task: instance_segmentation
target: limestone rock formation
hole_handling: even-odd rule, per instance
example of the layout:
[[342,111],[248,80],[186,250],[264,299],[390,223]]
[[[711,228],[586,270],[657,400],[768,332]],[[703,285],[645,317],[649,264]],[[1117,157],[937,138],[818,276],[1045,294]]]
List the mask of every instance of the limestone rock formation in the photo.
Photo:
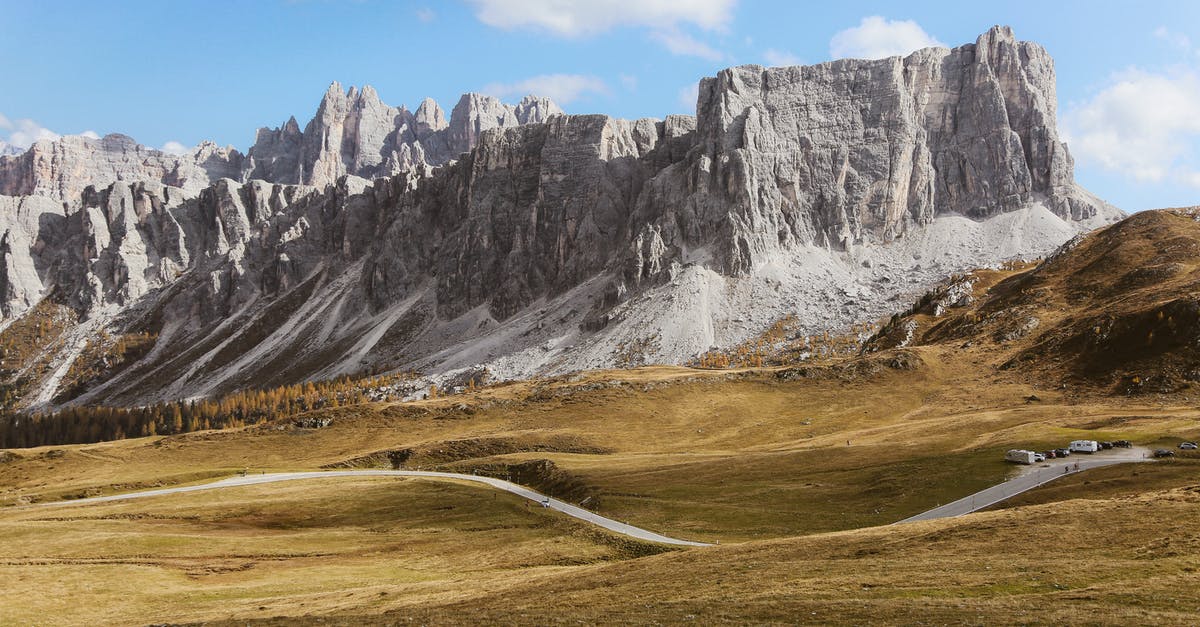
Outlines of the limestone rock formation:
[[745,272],[781,248],[810,243],[842,249],[866,242],[888,242],[940,215],[964,215],[978,220],[1039,202],[1066,219],[1085,220],[1114,210],[1073,184],[1072,159],[1057,133],[1055,118],[1056,97],[1052,58],[1039,45],[1017,41],[1009,28],[997,27],[982,35],[976,43],[951,50],[932,48],[882,60],[842,60],[813,66],[766,68],[742,65],[700,82],[697,150],[679,166],[688,173],[677,180],[683,185],[662,190],[650,207],[675,207],[664,215],[645,216],[678,247],[699,247],[719,231],[728,247],[719,251],[719,264],[728,272]]
[[202,144],[186,155],[177,156],[142,146],[126,135],[111,134],[98,139],[75,135],[37,142],[21,154],[0,158],[0,194],[11,196],[39,195],[64,200],[77,200],[87,186],[106,186],[116,181],[155,181],[172,185],[193,193],[205,188],[211,181],[224,176],[240,176],[241,154],[231,148],[220,148],[210,143]]
[[361,91],[354,87],[345,92],[334,82],[326,93],[315,116],[301,132],[294,118],[277,129],[260,129],[255,144],[248,152],[249,164],[241,180],[261,179],[277,183],[309,185],[323,187],[348,174],[369,179],[392,176],[444,164],[473,148],[483,130],[538,123],[563,112],[550,99],[528,96],[516,105],[508,105],[490,96],[467,94],[460,99],[448,121],[441,107],[431,99],[424,100],[415,112],[383,104],[373,88],[366,86]]
[[539,123],[563,112],[549,98],[528,96],[515,106],[506,104],[491,96],[464,94],[449,122],[436,102],[425,99],[414,114],[403,107],[392,107],[382,103],[373,87],[343,89],[336,81],[328,88],[312,120],[302,130],[293,116],[279,128],[259,128],[253,145],[244,156],[235,149],[204,142],[185,155],[174,155],[140,145],[125,135],[110,135],[98,140],[76,135],[37,143],[27,151],[12,151],[0,146],[0,194],[12,196],[42,195],[77,204],[86,186],[104,187],[116,181],[154,181],[195,194],[222,177],[242,182],[253,180],[324,187],[347,174],[365,178],[388,177],[403,173],[424,173],[470,150],[483,130]]
[[[0,209],[5,264],[0,286],[6,318],[18,316],[41,297],[71,305],[89,326],[158,333],[154,351],[73,402],[137,403],[360,372],[414,369],[433,375],[484,365],[498,378],[643,362],[675,362],[742,341],[788,313],[798,317],[806,334],[838,329],[885,314],[897,299],[925,289],[952,273],[1000,261],[1046,254],[1082,230],[1110,222],[1121,214],[1074,184],[1070,156],[1056,134],[1053,63],[1042,49],[996,27],[969,45],[874,61],[848,60],[795,68],[737,67],[701,82],[697,115],[626,121],[599,115],[564,115],[548,100],[529,98],[514,106],[470,93],[447,116],[428,99],[414,113],[382,104],[373,90],[330,88],[312,122],[261,130],[236,175],[217,179],[198,193],[170,186],[190,182],[189,169],[84,190],[80,206],[31,197],[3,199]],[[204,145],[195,151],[214,169],[237,160]]]

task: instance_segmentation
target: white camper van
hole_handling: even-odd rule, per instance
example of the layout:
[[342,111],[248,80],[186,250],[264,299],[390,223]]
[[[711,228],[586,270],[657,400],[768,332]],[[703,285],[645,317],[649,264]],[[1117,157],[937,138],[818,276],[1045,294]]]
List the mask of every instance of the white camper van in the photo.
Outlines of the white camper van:
[[1006,461],[1029,465],[1037,463],[1037,454],[1032,451],[1016,449],[1008,451],[1005,456]]
[[1069,446],[1070,453],[1094,453],[1100,450],[1100,446],[1098,442],[1093,440],[1077,440],[1071,442]]

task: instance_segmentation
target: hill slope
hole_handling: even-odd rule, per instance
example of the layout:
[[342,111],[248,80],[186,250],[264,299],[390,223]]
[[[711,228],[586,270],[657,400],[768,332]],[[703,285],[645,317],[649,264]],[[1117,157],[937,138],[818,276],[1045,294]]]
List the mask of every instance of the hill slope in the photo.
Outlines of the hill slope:
[[1032,270],[1000,280],[1001,274],[984,272],[961,278],[935,291],[905,315],[896,317],[869,346],[878,349],[894,346],[961,346],[967,350],[989,353],[991,364],[1001,369],[1025,373],[1043,382],[1068,388],[1088,386],[1119,394],[1188,393],[1200,378],[1200,228],[1198,207],[1141,212],[1097,232],[1076,238]]

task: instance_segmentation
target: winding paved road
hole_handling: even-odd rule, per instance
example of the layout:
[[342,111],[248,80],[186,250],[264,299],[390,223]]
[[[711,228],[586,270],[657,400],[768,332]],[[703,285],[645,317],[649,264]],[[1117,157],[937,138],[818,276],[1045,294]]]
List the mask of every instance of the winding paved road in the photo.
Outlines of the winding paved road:
[[1149,461],[1150,453],[1148,449],[1135,447],[1128,449],[1111,449],[1092,454],[1075,454],[1066,458],[1054,459],[1029,467],[1017,477],[941,506],[902,520],[894,524],[959,516],[974,512],[1063,477],[1094,468],[1117,464]]
[[448,472],[392,470],[351,470],[347,471],[326,471],[278,473],[238,476],[210,483],[64,501],[36,504],[31,507],[43,507],[92,504],[182,493],[287,481],[349,477],[418,477],[445,480],[458,480],[482,483],[533,501],[570,516],[596,525],[605,529],[637,539],[665,544],[684,546],[710,546],[710,544],[672,538],[604,517],[590,511],[544,495],[520,485],[496,478]]
[[[157,496],[287,481],[352,477],[413,477],[481,483],[516,495],[565,514],[611,531],[641,540],[680,546],[711,546],[711,544],[673,538],[610,519],[577,506],[552,498],[520,485],[496,478],[448,472],[396,470],[350,470],[277,473],[237,476],[210,483],[38,504],[29,507],[48,507],[92,504]],[[1032,467],[1014,478],[952,502],[902,520],[893,524],[960,516],[980,510],[1060,478],[1090,469],[1116,464],[1149,461],[1149,450],[1136,447],[1132,449],[1115,449],[1092,455],[1074,455],[1068,458],[1050,460]]]

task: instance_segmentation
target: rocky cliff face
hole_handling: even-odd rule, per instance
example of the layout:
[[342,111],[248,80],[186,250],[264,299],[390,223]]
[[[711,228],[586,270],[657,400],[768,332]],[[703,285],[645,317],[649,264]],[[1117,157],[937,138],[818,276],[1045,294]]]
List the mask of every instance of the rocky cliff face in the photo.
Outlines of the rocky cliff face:
[[438,103],[426,98],[414,113],[383,104],[370,86],[345,92],[335,82],[327,92],[314,118],[301,133],[293,118],[279,129],[260,129],[255,145],[248,153],[250,161],[244,180],[259,179],[288,184],[302,184],[323,187],[348,174],[370,179],[389,176],[443,164],[470,150],[484,130],[538,123],[563,112],[550,99],[528,96],[515,106],[505,104],[493,97],[476,94],[465,94],[454,108],[448,123]]
[[116,181],[151,181],[180,188],[187,193],[197,193],[222,177],[241,182],[252,180],[323,187],[335,183],[340,176],[351,175],[369,179],[425,170],[445,163],[472,149],[482,131],[541,122],[562,112],[550,99],[528,96],[515,106],[489,96],[464,94],[448,122],[436,102],[426,99],[413,114],[403,107],[391,107],[381,102],[373,87],[343,89],[334,82],[324,96],[314,117],[302,131],[294,117],[277,129],[259,128],[254,144],[245,156],[231,147],[221,148],[207,141],[185,155],[173,155],[139,145],[130,137],[113,134],[100,139],[69,135],[58,140],[38,142],[28,150],[9,156],[0,146],[0,194],[12,196],[41,195],[77,204],[87,186],[102,188]]
[[[84,194],[79,208],[41,199],[11,198],[1,208],[5,265],[0,287],[10,319],[47,295],[80,311],[85,326],[158,333],[152,352],[75,401],[135,403],[371,370],[416,369],[433,374],[484,366],[500,377],[645,362],[678,362],[714,347],[740,342],[786,314],[798,315],[805,333],[833,330],[886,313],[898,297],[924,289],[948,274],[1007,259],[1045,254],[1079,231],[1113,220],[1120,214],[1073,184],[1070,155],[1056,137],[1053,65],[1042,49],[999,27],[961,48],[923,50],[908,57],[791,68],[738,67],[701,82],[697,115],[628,121],[599,116],[564,116],[547,100],[527,99],[513,108],[478,96],[464,96],[448,119],[430,100],[413,113],[382,105],[372,90],[330,90],[312,123],[262,131],[242,164],[252,176],[307,185],[221,180],[196,194],[154,182],[120,183]],[[68,363],[82,346],[67,342],[57,363]],[[405,169],[454,158],[446,167]]]
[[[976,44],[953,49],[925,49],[907,56],[874,61],[845,60],[805,67],[736,66],[700,83],[697,148],[681,165],[680,186],[663,188],[648,205],[647,228],[677,248],[703,246],[715,232],[728,247],[717,251],[719,265],[728,272],[745,272],[783,248],[812,243],[842,249],[869,242],[888,242],[940,215],[963,215],[979,220],[1039,202],[1061,217],[1079,221],[1107,210],[1100,201],[1074,186],[1071,157],[1056,133],[1054,67],[1046,51],[1035,44],[1016,41],[1008,28],[996,28],[981,36]],[[674,207],[672,211],[655,215],[655,207]]]

